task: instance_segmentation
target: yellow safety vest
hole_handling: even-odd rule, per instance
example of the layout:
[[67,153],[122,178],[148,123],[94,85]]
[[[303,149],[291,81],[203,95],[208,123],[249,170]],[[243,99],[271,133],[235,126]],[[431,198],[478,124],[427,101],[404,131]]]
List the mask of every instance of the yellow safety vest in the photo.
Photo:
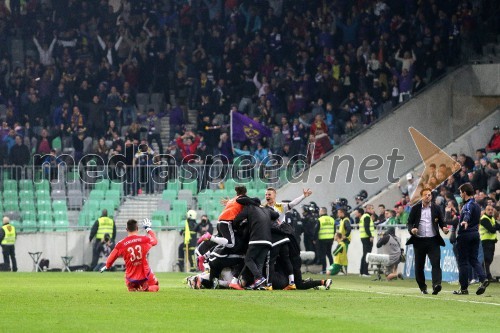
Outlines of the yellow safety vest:
[[[345,238],[346,234],[345,223],[348,222],[350,222],[350,219],[347,217],[344,218],[340,220],[339,228],[338,232],[341,233]],[[352,237],[351,233],[347,238],[349,241],[350,242],[351,240],[351,235]]]
[[[481,241],[486,240],[497,240],[497,236],[495,231],[495,233],[491,233],[485,228],[481,225],[480,224],[479,229],[480,237]],[[495,227],[495,221],[494,217],[490,217],[485,214],[482,217],[481,215],[481,220],[485,218],[489,220],[493,227]]]
[[113,237],[113,229],[114,223],[112,219],[106,216],[105,216],[98,218],[98,230],[96,235],[96,239],[104,239],[104,236],[106,233]]
[[319,240],[328,239],[333,239],[334,237],[334,228],[335,222],[333,218],[327,215],[324,215],[319,217],[319,228],[318,238]]
[[372,238],[374,235],[375,229],[373,220],[372,220],[371,216],[367,213],[366,213],[362,215],[359,222],[360,238],[369,238],[369,237],[365,230],[364,223],[365,218],[368,217],[370,218],[370,233],[372,234]]
[[2,228],[4,231],[5,235],[1,243],[1,245],[15,245],[16,235],[15,227],[9,224],[6,224],[2,226]]
[[348,248],[344,241],[342,241],[338,244],[342,247],[342,252],[339,253],[334,256],[334,264],[343,265],[341,266],[346,266],[348,265],[348,261],[347,250]]

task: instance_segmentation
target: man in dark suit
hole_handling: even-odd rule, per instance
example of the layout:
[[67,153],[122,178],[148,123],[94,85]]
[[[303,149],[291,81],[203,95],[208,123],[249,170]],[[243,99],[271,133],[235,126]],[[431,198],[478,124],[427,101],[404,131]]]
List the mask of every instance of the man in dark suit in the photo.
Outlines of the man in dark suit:
[[415,273],[416,279],[422,294],[428,294],[427,290],[427,286],[425,282],[424,268],[427,255],[432,266],[432,275],[433,295],[437,295],[441,290],[442,272],[440,266],[440,246],[445,246],[444,241],[439,232],[440,227],[446,235],[449,231],[443,219],[442,213],[438,206],[432,203],[432,196],[430,188],[423,188],[420,193],[422,198],[421,203],[418,203],[413,206],[410,212],[407,226],[411,236],[406,244],[413,244],[415,261]]

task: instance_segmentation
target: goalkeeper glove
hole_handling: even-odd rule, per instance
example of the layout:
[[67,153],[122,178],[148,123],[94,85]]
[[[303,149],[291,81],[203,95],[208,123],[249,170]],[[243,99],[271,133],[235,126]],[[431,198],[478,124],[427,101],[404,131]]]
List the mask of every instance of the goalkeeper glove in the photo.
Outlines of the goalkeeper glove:
[[106,268],[108,267],[104,266],[100,269],[100,273],[102,273],[108,269]]
[[152,223],[150,219],[148,218],[144,218],[142,224],[143,224],[143,228],[147,231],[153,230],[151,228]]

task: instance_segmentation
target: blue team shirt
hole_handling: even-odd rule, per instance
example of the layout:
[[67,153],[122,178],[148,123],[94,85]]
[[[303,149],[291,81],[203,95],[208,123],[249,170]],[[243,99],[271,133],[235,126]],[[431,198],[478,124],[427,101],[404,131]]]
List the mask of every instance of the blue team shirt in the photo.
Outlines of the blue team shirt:
[[[475,201],[473,197],[465,202],[460,215],[460,221],[457,234],[459,235],[465,233],[478,232],[480,221],[481,208]],[[467,229],[460,225],[461,221],[467,221],[468,225]]]

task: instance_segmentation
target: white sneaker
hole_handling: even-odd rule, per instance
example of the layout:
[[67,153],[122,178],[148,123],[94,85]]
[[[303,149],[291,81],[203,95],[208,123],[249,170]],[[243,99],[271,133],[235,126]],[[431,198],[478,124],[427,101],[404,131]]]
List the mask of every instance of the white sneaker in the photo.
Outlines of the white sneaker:
[[360,274],[360,277],[368,278],[372,276],[371,275],[365,274]]

